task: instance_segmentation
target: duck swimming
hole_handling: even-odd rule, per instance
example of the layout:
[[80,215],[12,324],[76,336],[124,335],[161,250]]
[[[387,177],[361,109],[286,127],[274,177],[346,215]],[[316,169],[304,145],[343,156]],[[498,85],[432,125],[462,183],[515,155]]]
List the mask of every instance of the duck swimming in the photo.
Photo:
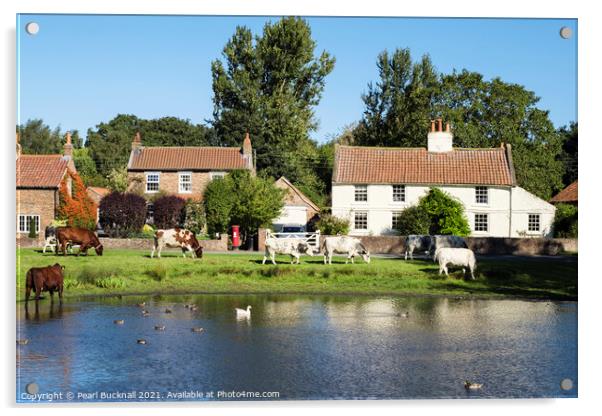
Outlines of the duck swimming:
[[154,329],[158,331],[163,331],[165,330],[165,326],[163,325],[157,325],[159,326],[155,326]]
[[146,340],[142,339],[138,339],[137,342],[139,344],[146,344],[147,342]]
[[470,390],[482,389],[483,385],[482,383],[474,383],[467,381],[465,381],[464,385],[465,389]]
[[118,320],[114,320],[113,322],[115,323],[113,324],[122,325],[124,324],[124,320],[122,319]]
[[190,329],[192,330],[190,331],[199,333],[204,331],[204,328],[200,327],[194,327]]

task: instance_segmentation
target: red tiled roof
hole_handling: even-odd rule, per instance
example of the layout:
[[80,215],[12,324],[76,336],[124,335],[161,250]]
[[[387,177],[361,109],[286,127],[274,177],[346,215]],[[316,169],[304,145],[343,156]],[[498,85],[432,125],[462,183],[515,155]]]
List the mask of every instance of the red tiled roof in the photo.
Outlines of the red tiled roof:
[[128,168],[130,170],[223,170],[244,169],[246,165],[241,153],[240,148],[228,147],[144,147],[132,151]]
[[282,189],[289,188],[292,192],[297,194],[301,200],[302,200],[317,212],[320,212],[320,208],[308,197],[304,194],[296,187],[285,177],[281,176],[274,184]]
[[16,186],[19,188],[58,188],[63,178],[68,167],[68,160],[61,155],[20,155],[16,162]]
[[95,187],[91,186],[86,189],[97,194],[101,196],[105,196],[111,192],[111,190],[107,188],[103,187]]
[[578,202],[578,180],[569,185],[552,198],[550,202],[556,203],[569,202]]
[[456,148],[449,152],[441,153],[428,152],[426,148],[391,148],[369,147],[337,146],[333,179],[333,183],[389,183],[437,185],[442,184],[503,185],[509,186],[515,184],[511,159],[505,148],[471,149],[464,149]]

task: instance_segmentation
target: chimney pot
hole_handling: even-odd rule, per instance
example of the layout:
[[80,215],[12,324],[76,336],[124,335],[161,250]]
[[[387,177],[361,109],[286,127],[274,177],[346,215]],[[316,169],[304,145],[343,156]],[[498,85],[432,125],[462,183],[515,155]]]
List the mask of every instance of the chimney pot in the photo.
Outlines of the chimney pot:
[[442,126],[442,120],[443,119],[439,118],[437,120],[437,130],[438,132],[442,132],[443,131]]
[[69,131],[67,131],[66,136],[66,144],[72,144],[71,139],[71,132]]
[[435,120],[431,120],[430,123],[431,123],[430,130],[431,132],[435,132]]
[[137,131],[131,145],[132,150],[136,150],[142,147],[140,131]]
[[450,132],[451,131],[450,128],[450,123],[448,122],[446,122],[445,129],[446,132]]

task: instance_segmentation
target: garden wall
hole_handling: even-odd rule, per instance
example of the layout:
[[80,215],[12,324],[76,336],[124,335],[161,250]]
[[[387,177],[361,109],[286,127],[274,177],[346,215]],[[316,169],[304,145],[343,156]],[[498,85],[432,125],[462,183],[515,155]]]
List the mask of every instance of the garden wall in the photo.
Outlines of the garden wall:
[[[135,238],[99,238],[105,249],[134,249],[151,250],[153,245],[153,239]],[[210,240],[200,240],[201,245],[205,251],[228,251],[228,234],[222,234],[220,239]],[[24,248],[29,247],[43,247],[41,242],[27,238],[22,238],[17,240],[17,245]]]

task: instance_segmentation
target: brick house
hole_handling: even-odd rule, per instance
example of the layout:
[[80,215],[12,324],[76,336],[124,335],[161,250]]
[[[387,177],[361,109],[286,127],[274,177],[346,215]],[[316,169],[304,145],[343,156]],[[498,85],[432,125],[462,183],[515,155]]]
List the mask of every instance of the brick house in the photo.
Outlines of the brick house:
[[68,189],[71,189],[71,177],[67,174],[68,170],[76,174],[76,170],[72,156],[73,146],[71,142],[71,135],[69,131],[66,136],[66,141],[63,154],[37,155],[22,154],[18,133],[16,148],[16,198],[17,202],[16,209],[17,242],[28,238],[31,219],[35,222],[38,243],[43,240],[46,227],[55,219],[59,203],[59,189],[62,181],[66,176]]
[[222,177],[232,170],[247,169],[254,172],[253,151],[248,132],[243,141],[242,147],[144,147],[138,132],[132,143],[132,149],[127,167],[128,175],[128,191],[139,192],[148,199],[160,192],[176,195],[183,198],[190,198],[201,199],[207,185],[213,178]]
[[306,227],[308,222],[316,215],[320,212],[320,208],[297,188],[285,177],[281,177],[275,182],[275,186],[286,191],[284,199],[285,203],[280,217],[274,220],[273,225],[275,231],[281,231],[283,226],[288,225],[292,225]]
[[415,204],[432,187],[437,187],[456,198],[464,205],[465,211],[473,236],[504,237],[551,237],[555,206],[530,193],[517,185],[512,158],[511,145],[506,145],[496,148],[466,149],[453,147],[453,136],[448,123],[444,132],[440,118],[435,129],[435,122],[431,122],[431,130],[428,134],[426,148],[394,148],[347,146],[336,145],[332,184],[332,213],[339,217],[349,219],[351,226],[351,235],[378,235],[395,234],[397,218],[404,209]]

